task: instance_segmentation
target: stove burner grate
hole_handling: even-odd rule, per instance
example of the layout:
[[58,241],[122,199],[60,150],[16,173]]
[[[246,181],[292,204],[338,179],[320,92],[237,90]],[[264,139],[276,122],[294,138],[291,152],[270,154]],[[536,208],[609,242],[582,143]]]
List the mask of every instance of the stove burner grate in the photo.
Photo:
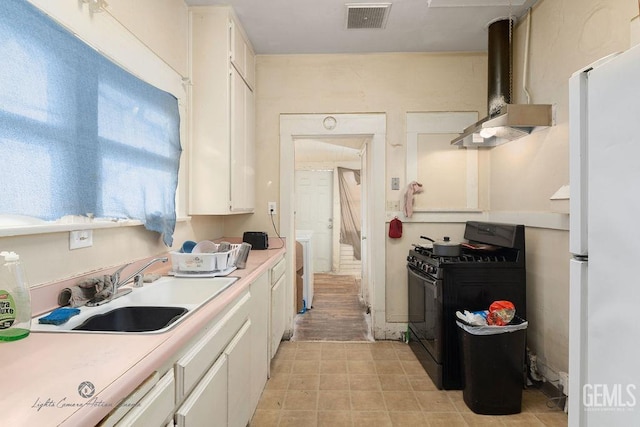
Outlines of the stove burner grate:
[[464,252],[459,256],[451,257],[453,256],[440,256],[434,255],[431,248],[416,246],[415,248],[415,252],[427,258],[434,260],[439,264],[458,263],[487,263],[510,262],[514,261],[512,252],[506,254],[498,250],[496,253],[484,253],[480,254]]

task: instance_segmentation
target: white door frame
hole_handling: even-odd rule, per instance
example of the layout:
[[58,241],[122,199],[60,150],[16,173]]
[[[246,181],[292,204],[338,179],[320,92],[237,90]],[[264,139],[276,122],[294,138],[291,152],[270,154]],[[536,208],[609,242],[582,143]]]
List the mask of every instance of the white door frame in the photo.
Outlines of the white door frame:
[[[295,158],[294,145],[296,139],[304,138],[341,137],[364,136],[370,138],[366,152],[371,166],[368,182],[368,194],[366,210],[368,218],[367,229],[362,230],[363,243],[366,247],[368,257],[366,265],[369,282],[363,292],[365,302],[371,309],[373,335],[377,339],[384,339],[387,328],[385,308],[385,266],[386,262],[385,245],[385,170],[386,115],[382,113],[368,114],[280,114],[280,224],[281,234],[286,237],[287,259],[287,299],[290,303],[287,318],[290,336],[292,335],[295,312],[295,304],[293,292],[295,262],[295,223],[294,218]],[[330,117],[336,120],[325,120]]]

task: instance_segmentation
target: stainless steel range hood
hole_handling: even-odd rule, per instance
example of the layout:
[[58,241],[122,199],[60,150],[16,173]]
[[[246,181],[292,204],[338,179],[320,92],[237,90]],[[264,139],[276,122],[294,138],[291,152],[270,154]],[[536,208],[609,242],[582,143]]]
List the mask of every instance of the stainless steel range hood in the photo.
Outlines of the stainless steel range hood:
[[497,115],[483,119],[466,128],[460,136],[451,141],[452,145],[471,147],[493,147],[528,135],[538,128],[552,126],[552,106],[544,104],[504,104]]
[[461,135],[451,141],[452,145],[471,147],[493,147],[523,137],[540,128],[552,126],[552,106],[545,104],[511,104],[511,60],[512,56],[511,37],[511,29],[512,21],[508,19],[503,19],[489,24],[488,63],[488,116],[466,128]]

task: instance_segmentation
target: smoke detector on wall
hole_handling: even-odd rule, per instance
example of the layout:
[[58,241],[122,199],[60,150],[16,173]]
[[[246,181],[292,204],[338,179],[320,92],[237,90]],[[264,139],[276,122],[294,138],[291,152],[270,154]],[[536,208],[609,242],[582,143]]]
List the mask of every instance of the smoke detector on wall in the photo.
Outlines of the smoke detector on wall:
[[392,3],[349,3],[345,5],[346,7],[346,29],[383,29],[386,25],[388,14]]

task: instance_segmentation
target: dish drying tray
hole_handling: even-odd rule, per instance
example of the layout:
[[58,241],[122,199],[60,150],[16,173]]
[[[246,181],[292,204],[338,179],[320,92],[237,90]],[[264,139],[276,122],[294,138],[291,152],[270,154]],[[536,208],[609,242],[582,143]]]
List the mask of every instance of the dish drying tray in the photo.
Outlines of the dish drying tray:
[[[236,262],[241,244],[232,244],[229,251],[208,253],[194,253],[170,252],[172,266],[172,270],[176,276],[180,273],[184,277],[196,277],[195,275],[199,275],[198,277],[216,277],[211,275],[223,276],[236,269]],[[201,276],[206,273],[208,276]]]
[[204,278],[221,277],[226,276],[237,269],[236,266],[232,266],[223,270],[219,270],[206,272],[187,272],[173,271],[169,271],[168,274],[175,277],[181,277]]

